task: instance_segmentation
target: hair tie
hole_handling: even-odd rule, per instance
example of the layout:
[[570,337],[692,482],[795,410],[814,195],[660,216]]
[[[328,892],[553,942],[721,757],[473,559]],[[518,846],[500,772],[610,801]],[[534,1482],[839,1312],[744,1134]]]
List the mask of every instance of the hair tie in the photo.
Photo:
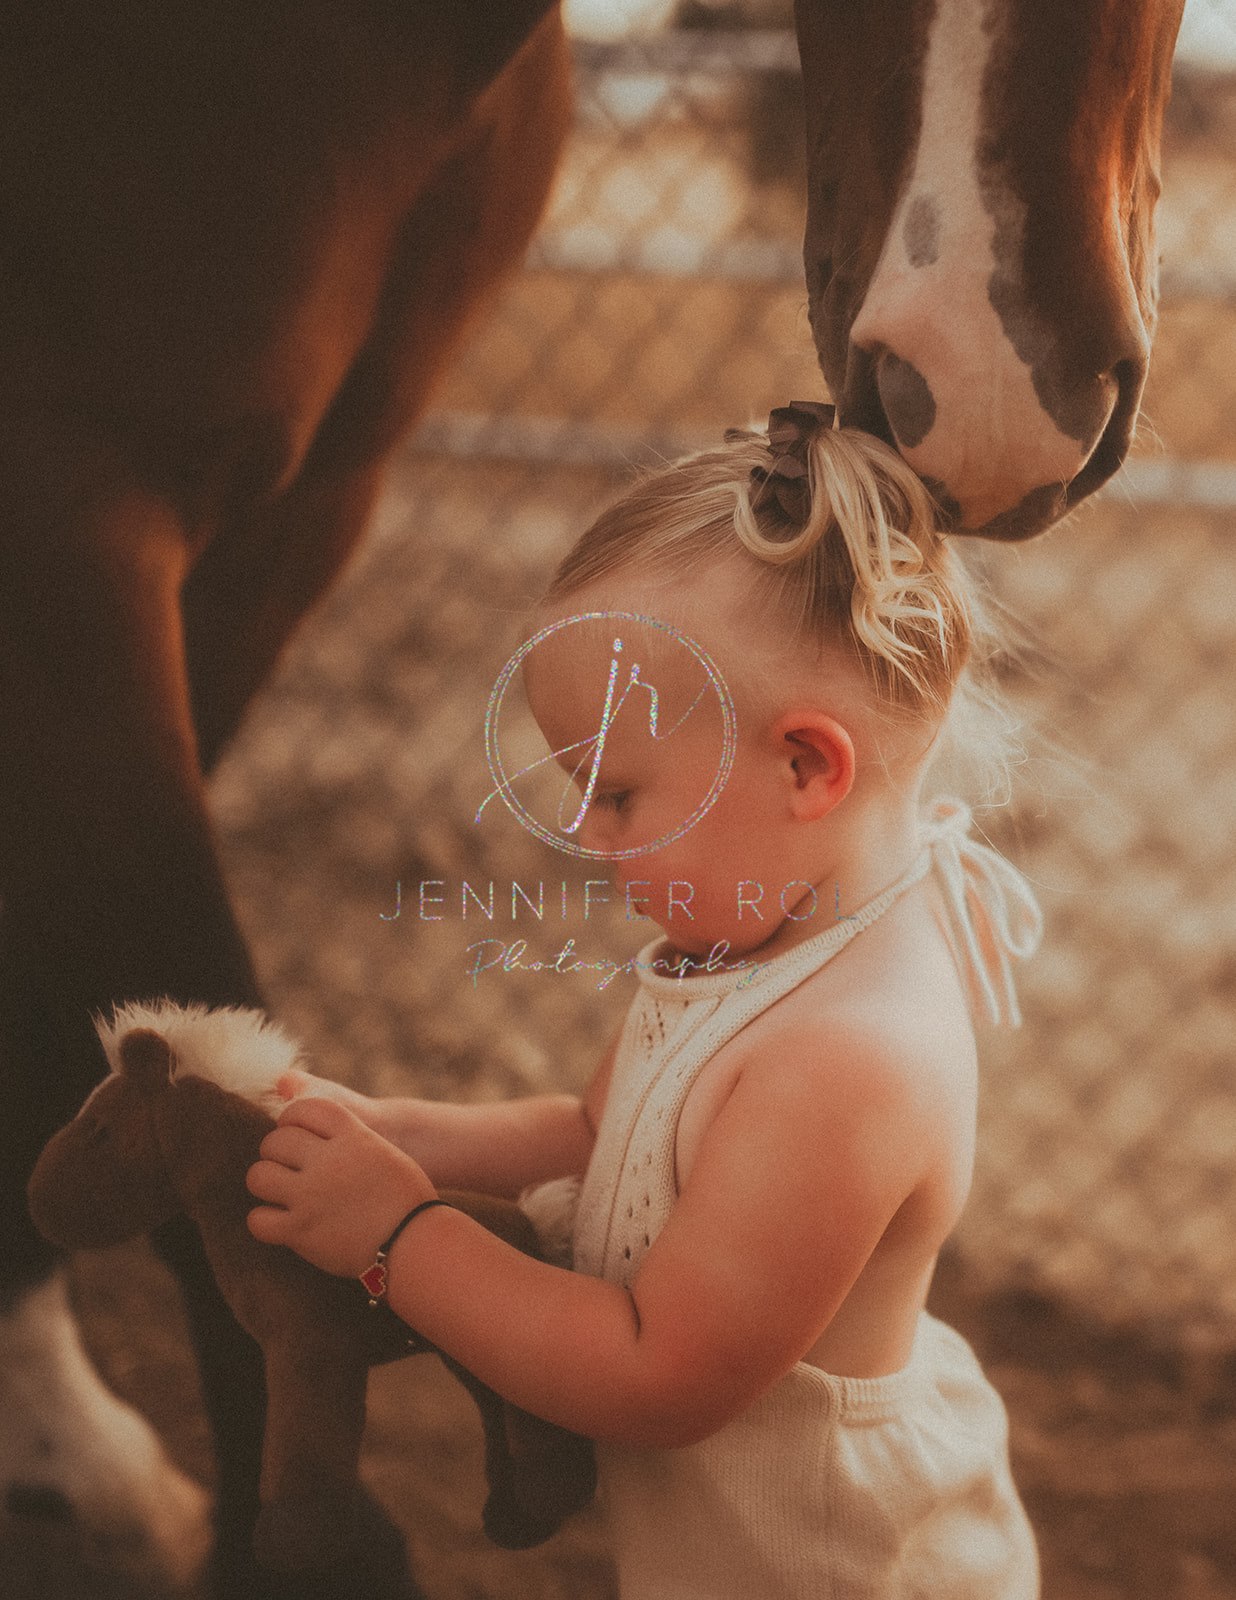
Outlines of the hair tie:
[[834,405],[805,401],[794,401],[770,411],[767,429],[768,449],[772,460],[769,466],[756,465],[750,471],[752,509],[769,494],[783,517],[800,526],[806,523],[810,514],[810,487],[808,452],[810,441],[818,431],[832,429],[837,411]]

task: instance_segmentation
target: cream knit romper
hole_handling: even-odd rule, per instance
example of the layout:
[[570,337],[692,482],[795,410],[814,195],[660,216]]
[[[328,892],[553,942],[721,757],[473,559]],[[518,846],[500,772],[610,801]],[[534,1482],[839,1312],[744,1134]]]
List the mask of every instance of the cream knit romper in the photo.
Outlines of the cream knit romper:
[[[907,1366],[891,1375],[865,1379],[833,1375],[801,1362],[752,1406],[702,1443],[669,1451],[598,1444],[601,1492],[610,1522],[622,1600],[1033,1600],[1040,1591],[1035,1541],[1010,1475],[1005,1408],[963,1336],[923,1310]],[[1003,857],[968,837],[971,816],[961,801],[938,801],[922,827],[926,845],[912,869],[848,919],[770,961],[752,979],[740,969],[679,979],[650,969],[662,942],[641,951],[640,985],[622,1032],[609,1094],[575,1217],[575,1269],[628,1285],[675,1202],[675,1133],[684,1100],[704,1065],[745,1023],[807,978],[934,867],[949,907],[951,941],[972,993],[992,1021],[1019,1021],[1007,956],[1030,954],[1041,932],[1041,916],[1027,883]],[[989,967],[971,921],[973,904],[986,916],[997,958]]]

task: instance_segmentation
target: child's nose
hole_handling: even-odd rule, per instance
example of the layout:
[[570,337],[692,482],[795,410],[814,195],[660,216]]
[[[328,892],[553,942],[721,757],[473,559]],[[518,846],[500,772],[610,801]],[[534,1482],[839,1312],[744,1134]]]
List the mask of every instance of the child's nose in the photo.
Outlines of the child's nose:
[[589,805],[583,817],[576,835],[578,843],[588,849],[606,849],[607,831],[603,814],[595,806]]

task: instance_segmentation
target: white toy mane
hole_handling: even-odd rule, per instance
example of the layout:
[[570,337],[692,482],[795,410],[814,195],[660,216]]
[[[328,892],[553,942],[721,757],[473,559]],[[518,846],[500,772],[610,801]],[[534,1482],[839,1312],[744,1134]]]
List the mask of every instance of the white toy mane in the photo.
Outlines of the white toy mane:
[[276,1116],[288,1100],[276,1089],[277,1080],[292,1067],[307,1070],[300,1046],[262,1011],[232,1007],[209,1008],[200,1002],[184,1006],[167,999],[148,1003],[131,1002],[115,1008],[111,1020],[96,1015],[93,1021],[112,1073],[120,1072],[119,1041],[133,1029],[150,1029],[166,1039],[175,1059],[173,1076],[199,1076],[228,1091],[237,1093]]

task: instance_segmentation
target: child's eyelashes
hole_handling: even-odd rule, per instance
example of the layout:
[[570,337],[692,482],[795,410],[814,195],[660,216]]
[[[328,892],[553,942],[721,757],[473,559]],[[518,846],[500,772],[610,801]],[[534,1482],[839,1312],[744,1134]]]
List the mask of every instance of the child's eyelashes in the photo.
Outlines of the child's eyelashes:
[[620,815],[627,809],[633,793],[632,789],[621,789],[595,793],[592,804],[596,807]]

